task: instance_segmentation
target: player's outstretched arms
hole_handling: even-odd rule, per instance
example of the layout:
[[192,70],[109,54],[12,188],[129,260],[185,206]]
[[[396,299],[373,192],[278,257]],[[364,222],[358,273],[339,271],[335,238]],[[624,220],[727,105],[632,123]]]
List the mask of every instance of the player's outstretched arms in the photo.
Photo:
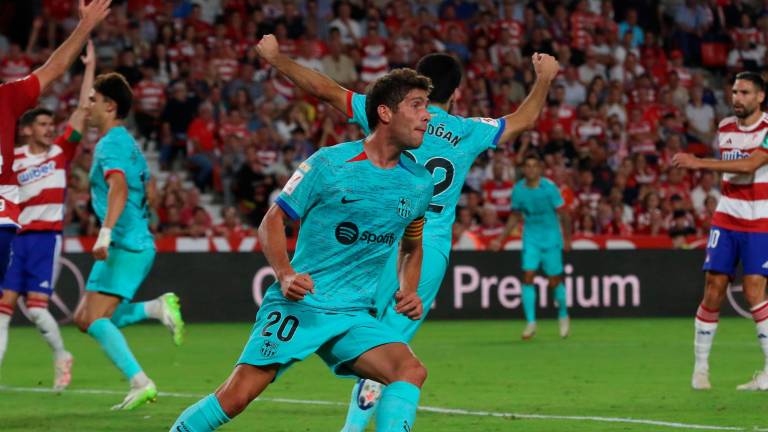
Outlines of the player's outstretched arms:
[[747,158],[732,160],[700,159],[691,154],[685,153],[678,153],[674,155],[672,161],[674,166],[678,167],[698,170],[703,169],[721,172],[726,172],[742,174],[752,174],[759,168],[768,163],[768,149],[761,147]]
[[349,91],[325,75],[297,63],[279,51],[279,43],[274,35],[268,34],[263,37],[256,47],[257,53],[266,61],[289,79],[301,89],[327,103],[343,113],[347,114],[347,97]]
[[500,236],[491,241],[488,246],[488,249],[492,251],[500,251],[504,245],[505,241],[518,225],[520,218],[520,216],[514,210],[509,216],[505,228]]
[[62,45],[57,48],[43,66],[33,72],[37,77],[40,83],[41,92],[45,90],[52,82],[61,77],[77,58],[91,32],[110,12],[109,6],[112,0],[94,0],[86,6],[84,0],[79,0],[79,6],[80,20],[77,26],[73,32]]
[[558,74],[560,66],[558,62],[553,56],[546,54],[534,53],[532,57],[532,61],[536,74],[536,80],[529,94],[517,110],[513,113],[504,116],[506,124],[504,130],[497,144],[502,144],[514,138],[521,133],[534,127],[535,123],[543,108],[552,82]]
[[400,289],[396,293],[395,297],[396,301],[395,310],[399,313],[403,314],[413,320],[419,320],[423,313],[423,305],[421,300],[417,293],[421,272],[423,256],[422,238],[423,234],[424,218],[420,218],[411,222],[401,241],[399,252],[398,265],[398,272]]
[[310,275],[296,273],[290,263],[287,251],[287,240],[285,234],[285,221],[289,216],[277,205],[273,205],[264,217],[258,229],[257,236],[267,260],[274,270],[284,296],[289,300],[298,301],[303,299],[307,293],[314,293],[314,283]]
[[85,70],[80,91],[78,106],[69,118],[69,125],[76,131],[81,133],[84,131],[87,108],[90,102],[89,98],[91,89],[93,85],[95,75],[96,59],[94,46],[92,40],[89,40],[86,47],[86,55],[81,57],[81,60],[85,66]]

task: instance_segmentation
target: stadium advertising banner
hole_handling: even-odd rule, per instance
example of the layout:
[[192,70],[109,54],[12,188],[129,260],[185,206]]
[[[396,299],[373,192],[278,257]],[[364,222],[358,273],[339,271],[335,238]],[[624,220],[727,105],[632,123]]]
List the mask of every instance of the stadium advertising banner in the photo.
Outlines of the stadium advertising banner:
[[[570,252],[565,259],[565,281],[568,302],[574,317],[612,317],[693,316],[703,291],[703,276],[700,269],[705,254],[702,250],[596,250]],[[252,321],[265,289],[274,281],[274,274],[261,253],[160,253],[157,257],[151,274],[137,295],[136,300],[150,299],[165,292],[174,291],[181,296],[185,318],[189,321]],[[520,256],[518,251],[496,252],[454,252],[438,298],[430,313],[432,319],[522,319]],[[93,261],[89,254],[65,254],[52,308],[63,321],[67,321],[74,309]],[[555,317],[552,292],[546,289],[546,280],[538,277],[535,282],[540,286],[538,299],[542,317]],[[735,287],[722,311],[726,314],[740,313],[747,316],[739,286]]]

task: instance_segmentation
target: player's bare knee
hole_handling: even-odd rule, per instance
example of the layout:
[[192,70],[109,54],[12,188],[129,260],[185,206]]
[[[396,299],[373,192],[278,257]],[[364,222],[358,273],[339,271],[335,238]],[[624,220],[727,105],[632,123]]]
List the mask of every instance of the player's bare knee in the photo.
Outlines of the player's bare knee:
[[533,272],[525,272],[523,276],[523,283],[526,284],[533,284],[535,277],[535,273]]
[[412,357],[404,361],[396,368],[396,378],[392,381],[405,381],[413,384],[419,387],[421,387],[427,378],[427,369],[417,358]]
[[81,332],[86,332],[94,320],[86,310],[77,310],[74,316],[74,322],[75,324]]
[[215,394],[223,411],[226,413],[229,418],[233,418],[246,409],[247,407],[254,398],[247,392],[238,390],[238,386],[224,385]]

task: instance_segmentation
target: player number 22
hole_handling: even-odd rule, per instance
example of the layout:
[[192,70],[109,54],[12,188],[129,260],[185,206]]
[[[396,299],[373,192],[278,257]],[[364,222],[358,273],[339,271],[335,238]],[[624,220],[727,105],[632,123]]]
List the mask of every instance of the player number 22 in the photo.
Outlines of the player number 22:
[[[445,177],[439,182],[434,184],[433,198],[440,195],[450,188],[453,183],[455,172],[455,168],[453,164],[450,160],[440,157],[435,157],[428,160],[423,166],[434,176],[436,170],[441,169],[445,171]],[[429,203],[429,211],[436,213],[442,213],[445,206],[439,204]],[[405,151],[404,154],[415,162],[420,163],[410,151]]]
[[[295,316],[287,315],[278,328],[277,335],[278,339],[284,342],[287,342],[291,340],[295,333],[299,324],[299,320]],[[264,327],[261,333],[262,336],[268,337],[273,334],[270,328],[281,321],[282,315],[279,311],[272,311],[267,317],[268,322]]]

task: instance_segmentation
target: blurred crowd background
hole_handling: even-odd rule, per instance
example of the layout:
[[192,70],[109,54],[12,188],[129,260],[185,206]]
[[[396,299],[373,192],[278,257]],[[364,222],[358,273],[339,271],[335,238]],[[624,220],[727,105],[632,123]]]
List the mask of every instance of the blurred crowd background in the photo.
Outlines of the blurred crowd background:
[[[529,57],[535,52],[553,53],[563,66],[536,127],[505,147],[480,155],[467,179],[454,227],[455,239],[467,236],[484,243],[500,235],[509,212],[511,191],[521,172],[522,154],[536,150],[545,162],[545,175],[558,184],[571,211],[576,235],[669,235],[675,238],[706,234],[718,197],[718,176],[670,167],[671,155],[680,151],[715,157],[717,122],[730,115],[729,96],[733,74],[745,70],[765,71],[768,66],[765,43],[768,32],[768,1],[710,0],[661,1],[383,0],[360,1],[204,0],[115,0],[110,18],[94,34],[99,72],[115,70],[123,74],[134,88],[134,111],[128,123],[153,166],[161,196],[153,210],[152,229],[161,236],[250,236],[296,166],[320,147],[361,138],[361,132],[340,113],[305,95],[257,57],[254,47],[264,34],[275,33],[282,50],[302,64],[325,73],[345,87],[359,91],[392,68],[411,66],[425,53],[450,52],[463,62],[466,74],[452,112],[462,116],[499,117],[514,111],[522,103],[535,78]],[[28,75],[77,24],[76,0],[31,0],[24,2],[0,2],[0,80],[9,81]],[[70,172],[65,235],[93,235],[98,231],[89,201],[88,172],[97,135],[88,132]],[[41,97],[41,104],[56,111],[61,128],[77,103],[83,68],[76,64],[67,76]]]

